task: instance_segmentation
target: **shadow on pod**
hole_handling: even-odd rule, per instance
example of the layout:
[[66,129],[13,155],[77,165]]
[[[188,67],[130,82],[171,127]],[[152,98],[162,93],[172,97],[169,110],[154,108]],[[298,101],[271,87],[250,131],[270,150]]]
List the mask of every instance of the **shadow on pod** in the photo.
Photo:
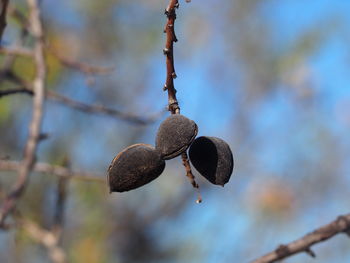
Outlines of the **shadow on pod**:
[[142,186],[157,178],[163,171],[165,167],[165,163],[162,159],[158,151],[155,150],[153,146],[146,144],[135,144],[128,147],[121,152],[113,159],[108,171],[108,176],[107,178],[110,192],[122,192],[131,190]]
[[209,181],[214,184],[224,186],[229,180],[233,170],[234,163],[232,153],[228,144],[223,140],[219,138],[215,137],[209,137],[203,136],[197,138],[192,144],[189,150],[189,154],[190,160],[193,165],[199,173],[203,176]]
[[182,115],[178,114],[175,114],[170,116],[162,122],[158,130],[156,138],[156,148],[160,153],[163,159],[166,160],[174,158],[178,156],[185,151],[186,151],[195,138],[198,132],[198,128],[195,122]]

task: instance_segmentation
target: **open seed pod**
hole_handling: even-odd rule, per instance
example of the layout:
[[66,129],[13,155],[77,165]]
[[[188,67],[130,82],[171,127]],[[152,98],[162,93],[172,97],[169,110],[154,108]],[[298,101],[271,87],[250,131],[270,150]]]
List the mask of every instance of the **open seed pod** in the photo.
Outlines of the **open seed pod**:
[[226,142],[219,138],[215,137],[209,137],[203,136],[197,138],[192,144],[189,150],[189,154],[190,160],[193,165],[199,173],[212,183],[218,185],[224,186],[229,180],[232,173],[233,167],[234,165],[232,153],[229,146]]
[[160,153],[163,159],[166,160],[171,159],[177,156],[186,151],[195,138],[198,132],[198,128],[195,122],[189,119],[182,115],[178,114],[175,114],[170,116],[162,122],[158,130],[156,138],[156,148]]
[[131,190],[142,186],[157,178],[163,171],[165,167],[165,163],[158,152],[151,145],[143,144],[135,144],[128,147],[121,152],[113,159],[108,171],[108,181],[110,192],[122,192]]

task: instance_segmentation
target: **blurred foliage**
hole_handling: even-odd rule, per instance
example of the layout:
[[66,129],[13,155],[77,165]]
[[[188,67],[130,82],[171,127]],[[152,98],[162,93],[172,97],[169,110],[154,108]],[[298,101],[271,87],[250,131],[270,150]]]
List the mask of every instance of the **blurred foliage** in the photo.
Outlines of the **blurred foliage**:
[[[192,0],[190,4],[181,3],[175,28],[179,41],[175,47],[175,67],[179,76],[175,83],[183,113],[198,122],[200,135],[219,136],[231,143],[235,161],[234,174],[229,184],[223,189],[210,185],[196,173],[204,201],[201,205],[193,204],[197,193],[191,188],[179,159],[168,162],[164,174],[150,184],[132,192],[109,195],[105,185],[70,180],[61,244],[71,262],[246,262],[300,236],[348,211],[350,148],[349,132],[350,122],[349,62],[349,5],[345,3],[310,2],[241,0],[207,1]],[[162,88],[165,77],[165,63],[162,52],[165,38],[162,32],[165,21],[163,13],[167,3],[159,0],[45,1],[41,3],[47,42],[57,53],[74,60],[99,66],[115,66],[115,71],[107,75],[86,75],[63,66],[50,52],[45,52],[48,69],[47,88],[76,100],[106,106],[141,115],[151,115],[164,109],[167,97]],[[41,143],[37,157],[39,161],[60,164],[65,156],[70,156],[71,168],[87,171],[105,171],[113,157],[126,146],[140,142],[154,144],[154,136],[161,119],[147,126],[139,126],[107,117],[90,115],[47,101],[43,131],[49,133],[49,138]],[[20,159],[27,133],[31,110],[31,97],[23,94],[0,97],[0,158]],[[57,191],[57,177],[33,173],[29,187],[19,205],[20,213],[48,230],[52,227]],[[18,229],[0,233],[0,262],[49,262],[47,251],[31,240],[23,230]],[[317,262],[347,262],[350,258],[349,242],[340,237],[316,247]],[[35,70],[33,60],[23,57],[14,58],[0,54],[2,68],[10,69],[23,80],[32,81]],[[17,20],[11,18],[4,37],[6,45],[32,47],[32,39],[24,35]],[[0,171],[1,192],[8,191],[17,174]],[[314,262],[306,255],[297,255],[286,262]],[[27,16],[26,5],[17,0],[11,4]],[[5,79],[0,79],[0,89],[17,87]]]

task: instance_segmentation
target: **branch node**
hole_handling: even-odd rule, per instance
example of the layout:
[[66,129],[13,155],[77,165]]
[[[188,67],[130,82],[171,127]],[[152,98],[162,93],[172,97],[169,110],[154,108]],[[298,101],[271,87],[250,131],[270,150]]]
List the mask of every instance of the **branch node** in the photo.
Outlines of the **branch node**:
[[313,258],[316,258],[316,255],[314,251],[312,251],[310,247],[309,247],[305,249],[305,252],[310,256]]
[[164,13],[167,17],[169,19],[174,19],[175,21],[176,17],[175,9],[172,9],[168,10],[166,9]]
[[168,111],[172,112],[173,114],[177,113],[180,109],[179,104],[178,106],[178,102],[174,102],[168,105]]
[[285,245],[280,245],[275,251],[278,256],[281,257],[285,257],[283,256],[288,255],[289,251],[288,247]]
[[166,48],[163,49],[163,54],[165,55],[169,55],[170,53],[170,49]]
[[40,133],[39,136],[38,140],[41,141],[48,139],[50,137],[49,133]]
[[337,221],[340,223],[344,222],[343,223],[345,224],[346,228],[343,232],[348,236],[350,237],[350,221],[346,216],[342,215],[340,217],[339,215],[336,221]]
[[[175,72],[172,73],[172,78],[175,79],[177,78],[177,76]],[[176,90],[175,91],[176,93]]]
[[168,89],[168,88],[166,84],[163,86],[163,91],[169,90]]

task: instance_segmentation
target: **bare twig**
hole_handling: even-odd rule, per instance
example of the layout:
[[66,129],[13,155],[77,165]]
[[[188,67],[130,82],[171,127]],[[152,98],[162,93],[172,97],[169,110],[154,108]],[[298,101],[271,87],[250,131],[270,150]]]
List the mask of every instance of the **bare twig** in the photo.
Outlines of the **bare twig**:
[[[179,104],[176,97],[176,90],[174,84],[174,80],[177,76],[175,71],[174,62],[174,42],[177,42],[177,38],[175,32],[176,9],[179,8],[179,4],[178,0],[170,0],[170,1],[165,11],[165,15],[167,16],[167,22],[164,29],[164,33],[166,33],[166,43],[163,52],[166,57],[166,82],[163,89],[168,91],[168,110],[173,114],[180,114],[180,109]],[[186,171],[186,175],[189,179],[193,187],[197,189],[198,193],[197,203],[201,203],[202,199],[199,191],[199,187],[192,173],[191,166],[186,151],[182,155],[182,160]]]
[[[73,69],[77,70],[85,74],[90,75],[101,75],[110,73],[116,69],[113,67],[101,67],[90,65],[86,63],[79,62],[64,56],[55,51],[51,48],[47,48],[47,51],[51,53],[62,65],[67,67]],[[1,47],[0,49],[0,53],[3,54],[20,56],[31,57],[34,55],[32,51],[24,47],[12,47],[8,48]]]
[[[77,61],[67,57],[60,54],[46,43],[45,44],[45,50],[51,54],[56,57],[57,60],[63,65],[69,68],[77,70],[85,74],[90,75],[101,75],[110,73],[116,69],[113,67],[102,67],[91,65]],[[21,24],[22,30],[27,31],[32,31],[28,26],[28,21],[25,15],[19,10],[17,8],[11,7],[9,11],[14,18]],[[17,48],[6,48],[0,49],[0,53],[10,54],[11,53],[14,55],[28,56],[32,56],[32,54],[23,48],[15,47]]]
[[202,202],[202,198],[199,190],[199,186],[195,180],[195,177],[192,172],[190,163],[188,159],[187,153],[185,152],[181,155],[183,163],[186,171],[186,175],[189,179],[193,187],[197,189],[198,193],[198,197],[196,201],[196,203],[200,203]]
[[63,263],[67,262],[66,258],[66,254],[62,248],[58,245],[59,241],[55,233],[52,232],[44,229],[35,223],[26,219],[20,219],[16,221],[26,232],[34,241],[40,244],[46,248],[48,252],[48,254],[52,262],[57,263]]
[[297,240],[286,245],[280,245],[276,250],[261,257],[251,262],[252,263],[271,263],[280,260],[298,253],[305,252],[311,256],[316,257],[315,253],[311,250],[311,246],[315,244],[319,243],[331,238],[336,235],[340,233],[344,233],[349,234],[350,228],[350,214],[340,216],[335,220],[330,223],[319,228]]
[[[64,178],[68,177],[72,179],[85,181],[89,181],[102,183],[106,182],[104,173],[97,173],[78,171],[72,171],[66,167],[44,163],[36,163],[33,167],[33,171],[41,173],[45,173],[50,174]],[[18,161],[0,160],[0,170],[7,171],[18,171],[21,163]]]
[[113,67],[100,67],[91,65],[73,60],[67,57],[63,56],[51,48],[48,48],[48,51],[59,60],[61,64],[65,66],[79,71],[86,74],[90,75],[95,74],[99,74],[101,75],[110,73],[116,69]]
[[[119,119],[136,124],[143,125],[151,123],[158,119],[161,113],[162,112],[147,117],[135,115],[131,113],[125,113],[121,111],[100,105],[89,104],[77,101],[70,98],[54,92],[49,89],[46,93],[46,98],[53,101],[63,104],[67,106],[86,113],[97,114],[101,114],[109,116],[114,118]],[[0,76],[4,76],[1,78],[6,79],[23,87],[13,90],[15,91],[8,90],[0,91],[0,95],[10,95],[18,93],[24,93],[28,95],[34,95],[34,90],[32,89],[30,84],[24,81],[10,71],[0,72]]]
[[[64,222],[64,215],[65,205],[67,197],[67,189],[69,181],[69,177],[59,177],[58,180],[57,186],[56,207],[54,216],[54,220],[52,230],[56,235],[58,240],[62,239],[61,238],[62,231]],[[66,166],[70,171],[70,162],[68,158],[64,158],[64,166]]]
[[12,95],[18,93],[26,93],[30,95],[33,95],[33,92],[32,91],[25,88],[19,88],[17,89],[1,90],[0,91],[0,98],[4,96]]
[[7,47],[6,49],[2,48],[0,51],[1,53],[5,54],[4,59],[2,64],[2,68],[5,72],[6,71],[12,68],[18,54],[19,52],[21,55],[28,56],[28,55],[33,56],[33,50],[27,50],[29,49],[23,47],[23,45],[26,39],[29,35],[29,24],[25,15],[24,15],[19,11],[13,5],[9,5],[8,10],[8,15],[10,15],[16,19],[18,22],[19,20],[22,27],[21,28],[21,33],[19,39],[16,40],[15,49],[11,50],[7,53],[6,54]]
[[31,57],[34,55],[32,50],[29,49],[24,47],[19,47],[15,46],[17,47],[10,47],[12,48],[5,47],[7,48],[1,47],[0,48],[0,53],[2,54],[11,55]]
[[166,76],[166,82],[163,89],[168,91],[168,109],[172,114],[179,113],[180,110],[176,96],[176,90],[174,86],[174,80],[176,76],[174,65],[174,60],[173,45],[177,40],[174,27],[175,25],[176,13],[175,11],[179,6],[178,0],[170,0],[169,4],[165,11],[167,18],[167,22],[165,26],[164,31],[166,34],[166,43],[165,47],[163,51],[166,56],[166,67],[167,71]]
[[8,9],[8,11],[9,15],[15,19],[20,25],[23,33],[24,33],[27,35],[31,31],[30,24],[30,23],[25,13],[23,12],[15,6],[14,5],[10,5]]
[[140,124],[142,125],[154,122],[159,116],[144,117],[122,112],[118,110],[105,107],[101,105],[92,105],[70,99],[70,98],[51,91],[48,91],[47,95],[49,99],[60,103],[68,106],[77,110],[87,113],[98,114],[102,114],[106,115],[123,120],[136,124]]
[[[49,48],[45,49],[56,58],[62,65],[67,67],[73,69],[77,70],[85,74],[90,75],[101,75],[110,73],[115,70],[115,67],[102,67],[96,66],[81,62],[73,60],[73,59],[66,57],[60,54],[51,48]],[[20,56],[31,57],[34,55],[32,51],[24,47],[10,47],[3,48],[5,47],[0,47],[0,53],[3,54]]]
[[0,5],[0,44],[1,42],[3,33],[7,24],[6,21],[7,5],[8,7],[9,0],[1,0]]
[[3,203],[0,213],[0,226],[4,226],[4,222],[8,214],[12,212],[16,205],[17,201],[22,195],[28,183],[29,175],[33,165],[35,162],[35,155],[39,139],[43,112],[43,107],[45,95],[45,89],[44,89],[46,74],[46,67],[44,53],[43,31],[40,16],[40,11],[38,5],[37,0],[27,0],[30,12],[30,26],[32,33],[35,38],[34,53],[34,58],[36,66],[36,75],[33,84],[33,89],[35,92],[33,102],[33,113],[31,122],[29,128],[29,135],[24,150],[24,156],[18,171],[18,178],[12,189]]

